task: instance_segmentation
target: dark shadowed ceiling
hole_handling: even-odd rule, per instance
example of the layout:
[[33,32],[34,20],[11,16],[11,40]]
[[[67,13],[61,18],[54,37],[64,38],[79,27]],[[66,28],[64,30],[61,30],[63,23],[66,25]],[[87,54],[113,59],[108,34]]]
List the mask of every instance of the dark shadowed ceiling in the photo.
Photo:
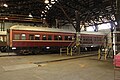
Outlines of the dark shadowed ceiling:
[[[57,19],[58,20],[63,21],[63,24],[65,24],[67,23],[66,20],[69,24],[70,19],[72,21],[76,20],[75,19],[75,12],[77,11],[80,15],[79,14],[80,20],[83,24],[89,23],[87,24],[90,24],[98,22],[105,22],[109,21],[114,20],[115,9],[116,3],[115,5],[116,0],[49,0],[49,3],[44,3],[44,0],[0,0],[0,20],[12,21],[33,22],[41,23],[44,20],[46,20],[49,25],[53,25]],[[31,15],[32,15],[32,17],[28,16]]]
[[40,14],[41,16],[41,11],[44,10],[46,3],[45,5],[43,0],[0,0],[0,13],[1,19],[6,18],[8,18],[10,20],[17,21],[15,20],[19,21],[23,21],[21,20],[25,21],[29,20],[27,21],[31,20],[29,18],[29,14],[30,14],[36,19],[40,21],[39,19],[41,18]]

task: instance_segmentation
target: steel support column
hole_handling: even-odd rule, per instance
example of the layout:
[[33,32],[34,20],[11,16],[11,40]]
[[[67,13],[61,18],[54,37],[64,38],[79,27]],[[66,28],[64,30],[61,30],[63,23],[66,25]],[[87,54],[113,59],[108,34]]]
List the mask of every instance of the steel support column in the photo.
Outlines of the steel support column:
[[77,53],[80,54],[80,15],[77,10],[76,12],[75,10],[76,22],[76,41]]
[[116,0],[116,16],[115,14],[116,18],[118,24],[116,28],[119,28],[119,29],[116,30],[118,30],[120,31],[120,30],[119,30],[120,28],[120,0]]
[[115,53],[116,49],[116,39],[115,34],[112,33],[115,31],[115,25],[113,21],[110,22],[111,26],[111,41],[110,46],[112,47],[112,51],[113,57],[113,59],[115,54],[116,56],[116,51]]
[[98,24],[96,23],[94,23],[95,28],[94,31],[97,32],[98,32]]
[[0,23],[1,23],[0,28],[1,31],[5,31],[5,24],[4,20],[1,22]]
[[[116,14],[115,15],[117,23],[115,35],[114,33],[115,37],[116,40],[115,41],[115,46],[116,50],[113,52],[115,52],[114,55],[116,55],[119,51],[120,53],[120,45],[119,47],[120,43],[120,0],[116,0]],[[117,51],[117,52],[116,53],[116,51]]]

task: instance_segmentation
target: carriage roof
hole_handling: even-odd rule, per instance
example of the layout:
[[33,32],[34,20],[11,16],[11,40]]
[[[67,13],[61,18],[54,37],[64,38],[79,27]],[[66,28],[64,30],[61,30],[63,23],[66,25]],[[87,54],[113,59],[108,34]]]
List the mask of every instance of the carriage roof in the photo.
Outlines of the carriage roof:
[[[54,28],[42,27],[41,25],[40,27],[36,26],[32,27],[34,26],[32,26],[18,25],[13,25],[15,26],[11,26],[10,29],[15,30],[26,30],[35,31],[39,31],[52,32],[59,32],[63,33],[61,32],[66,33],[76,33],[75,30],[64,29]],[[104,35],[106,34],[102,32],[98,32],[86,31],[81,31],[80,34],[91,34],[100,35]]]
[[40,27],[35,26],[33,27],[34,26],[29,26],[19,25],[15,25],[13,26],[9,29],[18,30],[26,30],[35,31],[39,31],[52,32],[58,32],[71,33],[75,33],[75,31],[63,29],[53,28],[44,27],[40,26]]

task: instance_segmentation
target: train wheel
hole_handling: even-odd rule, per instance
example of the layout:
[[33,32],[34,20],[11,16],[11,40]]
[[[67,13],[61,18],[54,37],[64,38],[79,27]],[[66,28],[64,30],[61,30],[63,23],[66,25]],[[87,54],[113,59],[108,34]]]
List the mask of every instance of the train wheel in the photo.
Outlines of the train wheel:
[[39,50],[35,50],[31,52],[34,54],[35,54],[35,55],[40,53],[40,51]]
[[15,51],[16,54],[21,55],[26,55],[30,54],[29,51],[25,50],[19,50]]
[[7,48],[8,47],[1,47],[0,51],[2,52],[6,52]]

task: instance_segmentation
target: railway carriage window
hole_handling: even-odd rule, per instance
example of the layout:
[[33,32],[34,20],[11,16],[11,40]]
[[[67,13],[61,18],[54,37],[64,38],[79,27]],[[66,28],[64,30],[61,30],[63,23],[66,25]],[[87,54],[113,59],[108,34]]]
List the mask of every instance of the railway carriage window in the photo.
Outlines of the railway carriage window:
[[3,36],[0,36],[0,42],[3,42]]
[[15,34],[14,37],[15,40],[20,40],[20,34]]
[[4,38],[4,42],[8,41],[7,40],[5,35]]
[[82,37],[80,37],[80,41],[82,41]]
[[92,38],[91,36],[91,40],[92,42]]
[[72,40],[72,36],[65,36],[65,40]]
[[102,38],[100,38],[100,41],[102,41]]
[[35,40],[40,40],[40,35],[35,35]]
[[120,41],[120,36],[119,38],[120,34],[115,34],[117,35],[116,40],[119,41]]
[[68,40],[68,36],[65,36],[65,40]]
[[92,41],[92,39],[93,38],[89,37],[89,41]]
[[26,34],[22,34],[21,37],[22,40],[26,40]]
[[50,35],[48,35],[48,40],[52,40],[52,36]]
[[94,41],[97,41],[96,37],[94,37]]
[[54,38],[54,40],[58,40],[58,36],[55,35]]
[[99,41],[99,39],[100,38],[96,37],[96,40]]
[[68,40],[72,40],[72,36],[68,36]]
[[62,40],[62,36],[58,36],[58,40]]
[[75,40],[75,38],[76,37],[72,36],[72,40]]
[[43,35],[42,38],[42,40],[46,40],[46,35]]
[[58,35],[60,36],[56,35],[54,36],[54,40],[62,40],[62,36]]
[[99,39],[100,38],[96,37],[96,41],[99,41]]
[[98,37],[98,41],[102,41],[100,37]]
[[32,34],[30,34],[29,37],[30,40],[34,40],[34,35]]

